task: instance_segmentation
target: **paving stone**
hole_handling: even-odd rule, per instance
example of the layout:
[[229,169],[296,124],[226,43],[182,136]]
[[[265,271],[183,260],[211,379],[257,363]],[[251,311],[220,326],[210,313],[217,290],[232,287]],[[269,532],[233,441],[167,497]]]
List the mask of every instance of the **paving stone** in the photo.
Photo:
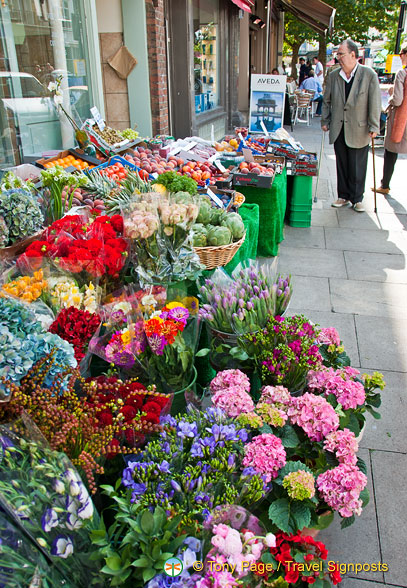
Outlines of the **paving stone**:
[[[340,524],[341,518],[336,514],[334,521],[326,530],[321,531],[319,538],[326,544],[329,551],[328,561],[333,561],[341,563],[376,563],[381,561],[379,539],[378,535],[374,500],[371,500],[357,519],[354,524],[345,529],[340,529]],[[356,575],[355,572],[349,571],[348,577],[356,577],[371,580],[377,582],[384,582],[383,572],[362,571]],[[368,488],[372,497],[373,495],[372,476],[371,475],[369,454],[368,450],[359,450],[359,456],[366,462],[368,473]]]
[[394,254],[399,254],[407,252],[407,237],[403,231],[376,231],[361,229],[353,229],[329,227],[325,229],[326,245],[327,249],[342,250],[360,252],[370,252]]
[[403,319],[396,319],[390,320],[385,317],[356,316],[355,319],[357,340],[359,348],[360,362],[362,368],[400,372],[407,372],[407,320]]
[[[305,314],[311,321],[323,327],[335,327],[337,330],[342,340],[346,351],[351,361],[351,365],[356,368],[360,366],[360,362],[356,336],[355,324],[353,315],[328,312],[323,312],[312,310],[308,310]],[[288,314],[295,314],[290,305]]]
[[402,222],[394,213],[379,212],[376,214],[373,212],[367,212],[364,214],[349,214],[346,210],[338,209],[337,212],[337,218],[340,227],[345,228],[373,230],[398,231],[405,229]]
[[290,309],[294,310],[298,313],[307,311],[308,310],[316,310],[327,311],[331,309],[328,280],[327,278],[311,277],[292,275],[293,287],[293,295],[291,301]]
[[[381,415],[381,419],[377,420],[367,413],[366,426],[360,446],[366,448],[407,453],[407,437],[405,433],[405,416],[407,412],[407,374],[398,372],[382,371],[386,383],[386,387],[381,394],[382,398],[382,402],[381,406],[378,410]],[[362,370],[368,373],[372,373],[372,370]]]
[[363,252],[356,255],[355,252],[344,251],[346,267],[349,279],[358,280],[398,283],[407,284],[407,275],[406,258],[404,255],[386,254]]
[[[382,588],[389,585],[380,583],[366,580],[358,579],[345,576],[342,581],[338,586],[341,588]],[[403,588],[399,586],[393,586],[392,584],[391,588]]]
[[313,205],[311,217],[311,226],[338,227],[338,218],[335,209],[327,210],[322,208],[322,203],[317,202]]
[[385,581],[390,584],[407,586],[407,561],[406,557],[407,527],[404,523],[404,514],[407,510],[407,498],[405,477],[407,469],[407,455],[403,454],[381,451],[376,451],[371,454],[372,458],[373,478],[374,482],[378,524],[383,562],[389,565],[389,571],[385,573]]
[[282,248],[288,244],[292,247],[301,248],[325,248],[324,228],[320,226],[315,227],[303,228],[293,227],[286,225],[284,228],[284,240],[281,244]]
[[346,313],[354,313],[358,315],[364,315],[382,317],[392,317],[396,318],[407,319],[407,284],[399,284],[383,282],[372,282],[331,278],[330,281],[330,287],[332,306],[333,312]]
[[280,248],[279,261],[279,271],[299,275],[323,277],[329,277],[346,278],[347,274],[344,259],[343,252],[323,249],[299,248],[291,246],[292,241],[291,236],[287,241],[286,246]]

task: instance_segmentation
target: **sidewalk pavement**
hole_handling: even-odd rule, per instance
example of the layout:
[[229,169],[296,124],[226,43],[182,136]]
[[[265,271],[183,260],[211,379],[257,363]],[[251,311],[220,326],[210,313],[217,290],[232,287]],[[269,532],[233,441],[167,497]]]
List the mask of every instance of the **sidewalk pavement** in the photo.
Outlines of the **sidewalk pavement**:
[[[353,526],[341,531],[338,516],[332,525],[319,536],[329,547],[329,560],[341,563],[382,563],[388,565],[388,572],[349,572],[339,586],[346,588],[378,588],[384,586],[407,587],[407,494],[406,489],[407,467],[407,446],[406,423],[407,391],[407,155],[399,156],[391,185],[391,196],[377,195],[377,216],[374,211],[372,154],[370,150],[364,203],[367,212],[359,213],[350,208],[336,209],[330,206],[336,198],[336,172],[334,151],[326,135],[322,160],[317,202],[313,204],[311,228],[285,227],[285,240],[280,244],[279,271],[293,275],[294,293],[290,308],[290,314],[302,313],[324,327],[333,326],[337,328],[354,367],[369,373],[376,370],[383,373],[387,385],[382,394],[381,420],[375,420],[368,413],[367,426],[360,447],[360,456],[367,462],[370,496],[370,502]],[[313,118],[309,127],[298,123],[294,128],[293,135],[308,150],[320,154],[321,142],[320,118]],[[376,147],[376,179],[379,186],[383,167],[383,148]]]

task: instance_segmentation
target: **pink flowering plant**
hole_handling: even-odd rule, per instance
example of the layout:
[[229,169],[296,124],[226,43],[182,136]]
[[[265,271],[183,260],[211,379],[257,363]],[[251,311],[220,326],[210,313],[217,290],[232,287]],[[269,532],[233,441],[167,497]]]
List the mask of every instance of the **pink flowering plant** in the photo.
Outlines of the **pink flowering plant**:
[[[299,397],[292,396],[286,387],[280,386],[263,386],[259,401],[253,406],[253,402],[238,406],[235,401],[232,417],[237,418],[239,424],[251,431],[251,436],[245,446],[242,464],[261,475],[270,486],[270,491],[260,507],[263,513],[266,505],[273,532],[280,530],[286,533],[293,533],[306,527],[324,528],[332,522],[334,510],[343,517],[342,526],[345,527],[352,523],[368,500],[368,493],[366,489],[366,467],[363,461],[357,457],[358,443],[354,432],[341,425],[341,417],[325,396],[308,392]],[[243,375],[234,370],[219,373],[211,383],[212,401],[216,404],[218,394],[234,394],[237,380],[241,385],[241,392],[249,396],[248,384]],[[342,471],[346,472],[345,487],[340,486],[340,475]],[[338,496],[335,501],[335,486]]]
[[339,334],[334,327],[329,327],[327,328],[321,328],[317,338],[317,342],[319,345],[319,351],[323,359],[324,365],[335,368],[339,368],[350,365],[350,357],[346,354],[344,346]]
[[248,355],[253,358],[264,384],[275,385],[282,384],[291,391],[295,391],[304,386],[309,369],[318,369],[323,362],[316,341],[319,332],[303,315],[284,318],[280,316],[274,317],[270,316],[264,329],[245,337],[245,348]]
[[376,419],[380,419],[380,414],[375,409],[381,406],[381,396],[380,391],[384,390],[385,384],[382,374],[375,372],[371,375],[367,374],[361,374],[357,369],[347,366],[342,368],[322,367],[317,370],[309,370],[307,377],[307,388],[315,394],[323,396],[335,410],[340,420],[341,428],[347,427],[358,436],[365,423],[366,412],[368,412]]

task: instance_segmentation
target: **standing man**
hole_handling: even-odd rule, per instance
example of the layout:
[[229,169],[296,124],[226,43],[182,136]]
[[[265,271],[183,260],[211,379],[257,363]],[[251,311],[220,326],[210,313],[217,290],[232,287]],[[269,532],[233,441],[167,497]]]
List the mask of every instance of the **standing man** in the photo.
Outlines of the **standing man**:
[[315,73],[316,78],[322,86],[323,85],[324,77],[323,68],[322,64],[319,60],[318,57],[313,57],[313,62],[314,66],[313,69]]
[[328,75],[323,100],[321,126],[323,131],[329,131],[329,142],[334,144],[336,158],[338,199],[331,206],[338,208],[351,204],[356,212],[364,212],[363,200],[367,166],[368,151],[370,139],[377,136],[380,126],[381,100],[380,88],[377,75],[373,70],[358,63],[358,47],[352,40],[348,39],[340,44],[337,55],[341,67]]
[[299,84],[300,86],[304,79],[306,74],[308,74],[309,69],[308,68],[305,62],[305,60],[304,58],[300,58],[299,60],[300,68],[299,73],[298,86]]

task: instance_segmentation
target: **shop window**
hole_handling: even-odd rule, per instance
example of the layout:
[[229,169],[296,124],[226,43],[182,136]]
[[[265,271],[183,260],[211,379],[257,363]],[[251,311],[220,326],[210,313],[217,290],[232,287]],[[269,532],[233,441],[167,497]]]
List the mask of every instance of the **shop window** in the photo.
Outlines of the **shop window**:
[[84,9],[82,0],[8,0],[0,2],[0,168],[28,161],[40,156],[45,151],[74,145],[72,128],[63,115],[58,113],[47,89],[49,83],[62,75],[63,106],[79,126],[89,115],[90,108],[93,104],[90,83],[89,61],[87,52]]
[[219,0],[193,0],[194,49],[194,80],[195,102],[195,113],[198,114],[215,108],[220,105],[220,44],[219,21]]

